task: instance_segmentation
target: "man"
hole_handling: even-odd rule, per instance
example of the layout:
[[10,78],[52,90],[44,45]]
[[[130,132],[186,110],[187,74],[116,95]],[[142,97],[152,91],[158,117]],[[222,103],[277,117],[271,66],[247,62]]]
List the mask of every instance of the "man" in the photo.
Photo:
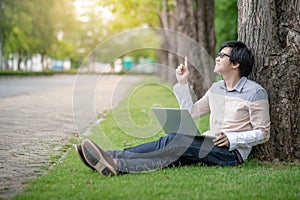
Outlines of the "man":
[[209,141],[203,137],[172,133],[155,141],[122,150],[112,151],[104,151],[98,146],[88,139],[83,141],[82,145],[77,145],[76,149],[81,159],[87,166],[105,176],[110,175],[116,175],[120,173],[129,173],[159,169],[170,166],[185,165],[200,163],[207,165],[232,166],[236,166],[246,160],[251,150],[252,146],[266,142],[269,138],[270,124],[269,113],[268,96],[266,92],[259,84],[247,79],[248,75],[251,73],[254,62],[254,56],[244,43],[236,41],[231,41],[223,44],[215,61],[216,61],[214,72],[220,74],[224,79],[213,84],[201,99],[193,104],[189,89],[188,80],[189,76],[188,65],[188,61],[185,57],[185,63],[180,65],[176,70],[176,75],[178,82],[174,87],[174,92],[177,98],[181,108],[188,109],[194,119],[198,118],[206,114],[210,113],[210,130],[203,134],[216,136],[214,140]]

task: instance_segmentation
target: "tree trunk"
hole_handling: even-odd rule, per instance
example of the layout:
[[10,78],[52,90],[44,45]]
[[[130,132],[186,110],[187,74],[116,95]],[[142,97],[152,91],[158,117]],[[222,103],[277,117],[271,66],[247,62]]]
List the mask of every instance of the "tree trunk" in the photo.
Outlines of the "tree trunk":
[[41,59],[42,71],[46,71],[46,68],[44,64],[44,56],[46,55],[42,54],[41,55]]
[[300,29],[299,17],[300,9],[300,0],[276,0],[272,1],[264,0],[259,1],[253,0],[238,0],[239,17],[238,34],[239,39],[252,48],[255,54],[256,62],[251,78],[261,84],[267,91],[269,95],[271,123],[271,136],[269,142],[255,147],[251,156],[263,160],[271,161],[275,159],[288,162],[295,161],[300,159],[300,121],[299,117],[300,103]]
[[164,50],[161,50],[157,51],[157,57],[159,65],[157,70],[157,74],[162,81],[167,81],[168,79],[168,73],[167,69],[168,63],[168,52]]
[[201,55],[201,61],[200,65],[203,69],[202,74],[204,75],[205,79],[204,91],[206,91],[211,85],[215,80],[216,76],[214,72],[213,73],[214,65],[215,52],[216,40],[216,36],[214,26],[214,1],[200,0],[198,0],[197,23],[197,38],[200,45],[204,48],[206,52],[202,52]]
[[216,41],[214,27],[214,1],[200,0],[189,1],[181,0],[177,0],[176,5],[177,19],[176,30],[188,36],[198,42],[199,47],[196,51],[195,48],[190,46],[186,46],[185,41],[178,41],[178,50],[179,52],[183,51],[179,48],[188,48],[188,53],[186,56],[193,62],[189,69],[191,73],[190,79],[189,81],[198,99],[203,95],[210,86],[215,79],[215,74],[214,76],[213,69],[214,63],[212,58],[214,58],[215,46]]
[[21,67],[22,57],[22,53],[20,52],[16,55],[18,55],[17,66],[17,70],[20,71],[21,71]]
[[169,77],[169,72],[168,68],[169,64],[169,52],[168,50],[170,45],[169,36],[169,31],[166,30],[169,29],[170,29],[170,23],[171,19],[170,18],[170,14],[167,7],[168,7],[168,0],[162,0],[161,9],[161,11],[158,11],[158,15],[160,20],[160,25],[162,29],[162,31],[159,31],[160,36],[161,34],[162,41],[161,46],[162,50],[159,50],[158,53],[158,61],[160,64],[159,68],[158,69],[158,75],[162,81],[168,81]]
[[[213,71],[214,62],[213,62],[215,46],[216,42],[214,28],[214,1],[198,0],[176,0],[174,6],[173,10],[168,10],[167,5],[167,0],[162,0],[162,9],[159,13],[159,16],[162,28],[169,29],[162,32],[163,34],[162,48],[168,51],[160,51],[159,53],[163,53],[158,56],[159,63],[167,64],[165,69],[159,69],[159,75],[163,80],[167,79],[171,83],[176,83],[175,72],[175,68],[181,63],[183,63],[184,56],[187,56],[190,62],[189,69],[191,73],[189,82],[197,97],[200,98],[210,86],[215,79]],[[166,59],[166,55],[162,55],[167,52],[168,52],[168,61],[162,60],[160,59]]]
[[[2,43],[3,37],[1,33],[0,34],[0,70],[3,70],[3,63],[2,58],[3,60],[2,55],[2,47],[3,41]],[[1,0],[0,1],[0,12],[1,10]]]

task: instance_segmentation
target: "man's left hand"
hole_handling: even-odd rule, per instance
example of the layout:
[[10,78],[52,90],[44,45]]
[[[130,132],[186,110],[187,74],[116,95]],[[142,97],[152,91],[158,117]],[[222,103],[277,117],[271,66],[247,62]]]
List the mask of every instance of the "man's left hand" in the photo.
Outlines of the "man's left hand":
[[215,139],[213,141],[215,145],[220,147],[224,146],[229,147],[230,145],[230,143],[226,135],[222,132],[222,133],[217,134]]

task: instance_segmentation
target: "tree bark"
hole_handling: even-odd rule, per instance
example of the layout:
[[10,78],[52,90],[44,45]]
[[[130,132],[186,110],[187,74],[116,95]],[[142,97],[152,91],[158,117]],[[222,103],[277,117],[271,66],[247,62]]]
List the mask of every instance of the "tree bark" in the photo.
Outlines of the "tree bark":
[[[213,71],[214,62],[213,62],[215,46],[216,41],[214,27],[214,1],[198,0],[174,0],[174,8],[170,11],[167,6],[168,2],[167,0],[162,0],[161,11],[158,12],[162,28],[169,29],[162,32],[162,49],[166,50],[168,51],[159,51],[158,60],[163,65],[159,68],[158,73],[162,80],[166,80],[172,84],[176,82],[175,71],[176,67],[181,63],[183,63],[184,56],[187,56],[190,62],[189,69],[191,74],[189,82],[197,97],[195,98],[200,98],[210,86],[215,79]],[[198,43],[190,42],[193,40]]]
[[267,91],[269,95],[271,123],[271,136],[269,142],[255,147],[251,156],[262,160],[271,161],[275,159],[288,162],[295,161],[300,159],[300,121],[299,117],[300,103],[300,29],[300,0],[276,0],[272,1],[264,0],[259,1],[253,0],[238,0],[239,17],[238,22],[238,38],[252,48],[255,54],[256,62],[252,73],[250,77],[262,85]]
[[170,29],[173,23],[174,19],[171,19],[172,15],[171,11],[168,11],[168,0],[162,0],[161,5],[161,10],[157,12],[160,20],[160,25],[163,31],[159,31],[160,36],[161,34],[162,41],[161,46],[162,50],[157,51],[158,55],[158,61],[160,65],[158,69],[158,75],[162,81],[168,81],[169,79],[169,75],[170,71],[168,66],[170,65],[169,62],[169,56],[170,52],[167,50],[170,49],[170,43],[169,34],[170,36],[168,29]]
[[[167,81],[166,73],[165,71],[165,67],[163,66],[167,66],[168,62],[167,58],[168,54],[169,53],[162,49],[166,49],[167,45],[165,38],[167,38],[166,37],[163,31],[161,32],[159,32],[161,39],[162,37],[161,46],[162,50],[158,50],[157,53],[158,64],[159,62],[160,64],[160,66],[158,66],[157,74],[160,78],[163,81]],[[158,10],[158,16],[160,21],[160,25],[163,29],[168,24],[167,19],[167,4],[166,0],[162,0],[162,2],[161,6],[162,6],[161,10],[162,11]]]
[[215,79],[215,76],[213,72],[213,61],[216,41],[214,27],[214,1],[200,0],[189,1],[181,0],[176,0],[176,17],[177,15],[176,24],[176,30],[188,36],[198,42],[201,47],[201,50],[197,49],[196,51],[193,51],[194,47],[189,46],[189,47],[184,44],[184,41],[178,41],[178,52],[182,52],[181,48],[188,48],[188,58],[194,62],[188,67],[191,73],[189,82],[198,99],[203,95],[210,86]]

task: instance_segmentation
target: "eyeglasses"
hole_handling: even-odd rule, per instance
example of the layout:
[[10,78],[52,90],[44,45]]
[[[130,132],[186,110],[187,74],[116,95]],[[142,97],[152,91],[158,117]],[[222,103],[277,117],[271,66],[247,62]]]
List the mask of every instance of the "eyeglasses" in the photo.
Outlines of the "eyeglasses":
[[230,55],[227,54],[222,52],[219,52],[218,55],[222,60],[224,56],[226,56],[230,58]]

